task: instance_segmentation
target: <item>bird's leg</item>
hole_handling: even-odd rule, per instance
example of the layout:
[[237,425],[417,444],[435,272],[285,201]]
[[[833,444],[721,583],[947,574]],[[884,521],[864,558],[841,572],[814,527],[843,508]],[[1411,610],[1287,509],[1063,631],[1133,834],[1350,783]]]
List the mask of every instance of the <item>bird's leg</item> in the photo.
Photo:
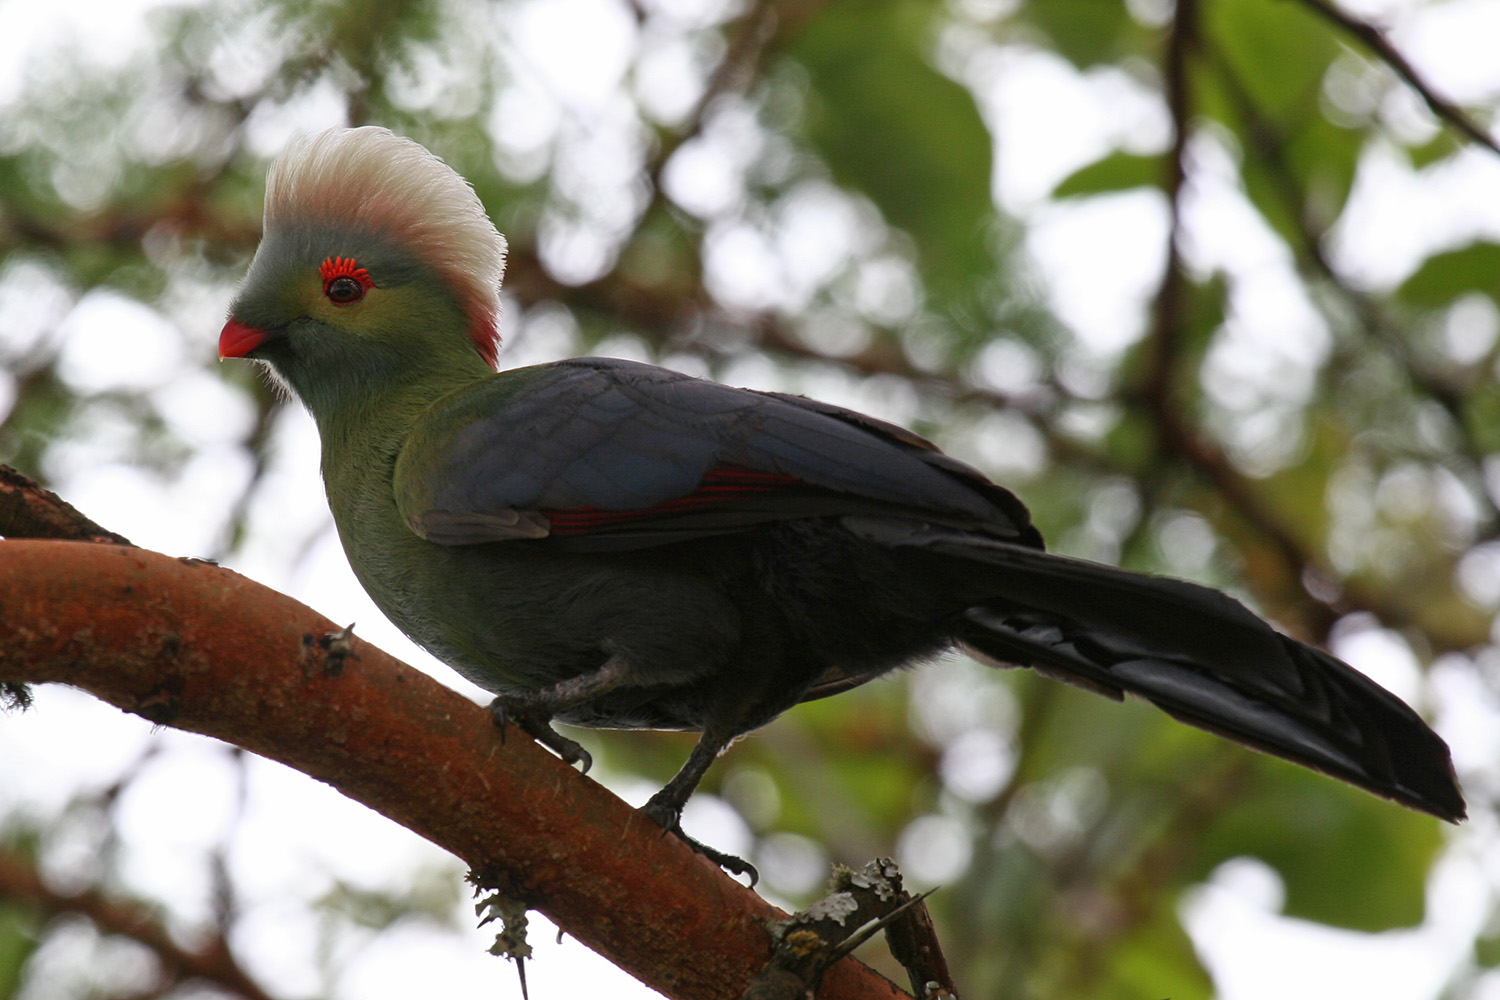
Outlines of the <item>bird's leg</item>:
[[495,698],[489,707],[496,726],[500,729],[503,739],[508,725],[514,723],[544,746],[550,748],[569,764],[582,762],[582,772],[587,773],[591,766],[591,756],[575,741],[563,736],[552,728],[551,721],[556,714],[616,689],[627,683],[627,662],[621,654],[611,654],[600,668],[592,672],[569,678],[538,691],[519,694],[503,694]]
[[686,835],[680,825],[681,815],[686,803],[718,756],[733,740],[737,734],[727,735],[710,730],[705,730],[684,764],[675,776],[642,807],[643,812],[666,830],[675,834],[694,850],[732,874],[749,874],[752,887],[758,880],[758,873],[754,866],[740,858],[712,848]]

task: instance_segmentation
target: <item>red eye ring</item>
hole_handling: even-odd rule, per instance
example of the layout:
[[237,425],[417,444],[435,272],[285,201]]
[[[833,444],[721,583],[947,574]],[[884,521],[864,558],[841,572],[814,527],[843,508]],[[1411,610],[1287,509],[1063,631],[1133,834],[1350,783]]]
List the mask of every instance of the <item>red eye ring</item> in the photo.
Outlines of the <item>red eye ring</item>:
[[330,257],[321,264],[319,269],[323,282],[324,295],[337,305],[348,305],[361,300],[368,289],[375,287],[365,268],[359,267],[354,258]]

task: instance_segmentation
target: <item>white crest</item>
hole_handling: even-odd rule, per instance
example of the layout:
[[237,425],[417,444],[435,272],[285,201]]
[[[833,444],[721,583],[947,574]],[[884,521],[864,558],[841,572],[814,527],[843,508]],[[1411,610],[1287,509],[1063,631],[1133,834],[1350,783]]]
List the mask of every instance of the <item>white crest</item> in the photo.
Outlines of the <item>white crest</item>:
[[367,126],[353,129],[337,128],[295,139],[271,167],[267,179],[264,226],[268,233],[285,226],[309,222],[388,233],[453,285],[469,319],[469,336],[489,363],[494,366],[500,305],[499,291],[505,268],[506,242],[490,220],[475,191],[463,177],[420,144],[379,127]]

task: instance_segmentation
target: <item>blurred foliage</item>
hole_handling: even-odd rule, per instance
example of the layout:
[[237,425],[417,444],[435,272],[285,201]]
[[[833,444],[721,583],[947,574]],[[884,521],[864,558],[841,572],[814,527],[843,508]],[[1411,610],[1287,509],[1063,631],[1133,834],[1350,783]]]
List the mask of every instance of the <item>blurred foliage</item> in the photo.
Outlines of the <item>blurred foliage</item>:
[[[208,0],[151,10],[139,41],[102,59],[61,43],[27,58],[0,100],[0,459],[44,480],[103,524],[145,540],[151,532],[111,521],[108,498],[194,510],[164,548],[234,562],[252,549],[292,560],[330,530],[310,512],[266,516],[285,478],[282,403],[247,371],[210,368],[221,311],[256,242],[264,165],[294,131],[334,124],[381,123],[430,145],[471,180],[512,243],[503,363],[604,350],[824,397],[920,428],[1027,499],[1056,549],[1227,586],[1312,642],[1377,637],[1400,664],[1441,662],[1465,691],[1495,692],[1491,621],[1500,599],[1495,451],[1500,448],[1500,244],[1462,224],[1424,234],[1373,276],[1358,234],[1383,207],[1359,192],[1398,159],[1410,184],[1433,184],[1483,153],[1455,139],[1372,53],[1299,0],[764,2],[461,0],[374,3]],[[1257,857],[1282,880],[1287,914],[1368,933],[1417,923],[1445,835],[1435,822],[1180,726],[1153,710],[954,660],[798,710],[735,748],[705,784],[744,816],[767,886],[794,904],[817,895],[826,865],[894,852],[914,883],[944,882],[931,902],[960,982],[971,996],[1208,998],[1215,988],[1181,922],[1183,903],[1228,858]],[[1000,198],[1016,106],[1065,107],[1015,67],[1024,63],[1088,91],[1100,107],[1089,153],[1056,170],[1045,198]],[[421,871],[406,892],[338,885],[309,903],[327,922],[373,932],[457,906]],[[1100,213],[1143,197],[1167,229],[1128,233],[1118,262],[1082,244],[1060,261],[1033,237],[1064,213]],[[24,965],[61,928],[0,897],[0,996],[54,996]],[[681,735],[587,736],[606,773],[666,780],[688,749]],[[1450,970],[1450,997],[1494,989],[1499,910],[1491,887],[1470,964]],[[1497,762],[1459,761],[1474,809],[1491,830]],[[1083,298],[1117,296],[1104,330],[1070,319]],[[88,876],[123,892],[113,853]],[[1125,295],[1108,291],[1114,270],[1147,276]]]

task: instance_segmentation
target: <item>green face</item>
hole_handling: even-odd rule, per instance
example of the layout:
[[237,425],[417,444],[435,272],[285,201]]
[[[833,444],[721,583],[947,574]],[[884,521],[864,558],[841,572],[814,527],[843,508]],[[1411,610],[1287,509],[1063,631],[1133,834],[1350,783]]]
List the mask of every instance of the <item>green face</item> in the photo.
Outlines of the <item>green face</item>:
[[260,246],[231,311],[235,337],[227,327],[220,349],[233,342],[228,354],[264,361],[317,415],[326,408],[356,398],[398,380],[414,378],[437,365],[450,368],[459,357],[465,369],[478,358],[466,335],[466,318],[455,295],[429,270],[376,235],[335,231],[332,227],[310,226],[269,233]]

